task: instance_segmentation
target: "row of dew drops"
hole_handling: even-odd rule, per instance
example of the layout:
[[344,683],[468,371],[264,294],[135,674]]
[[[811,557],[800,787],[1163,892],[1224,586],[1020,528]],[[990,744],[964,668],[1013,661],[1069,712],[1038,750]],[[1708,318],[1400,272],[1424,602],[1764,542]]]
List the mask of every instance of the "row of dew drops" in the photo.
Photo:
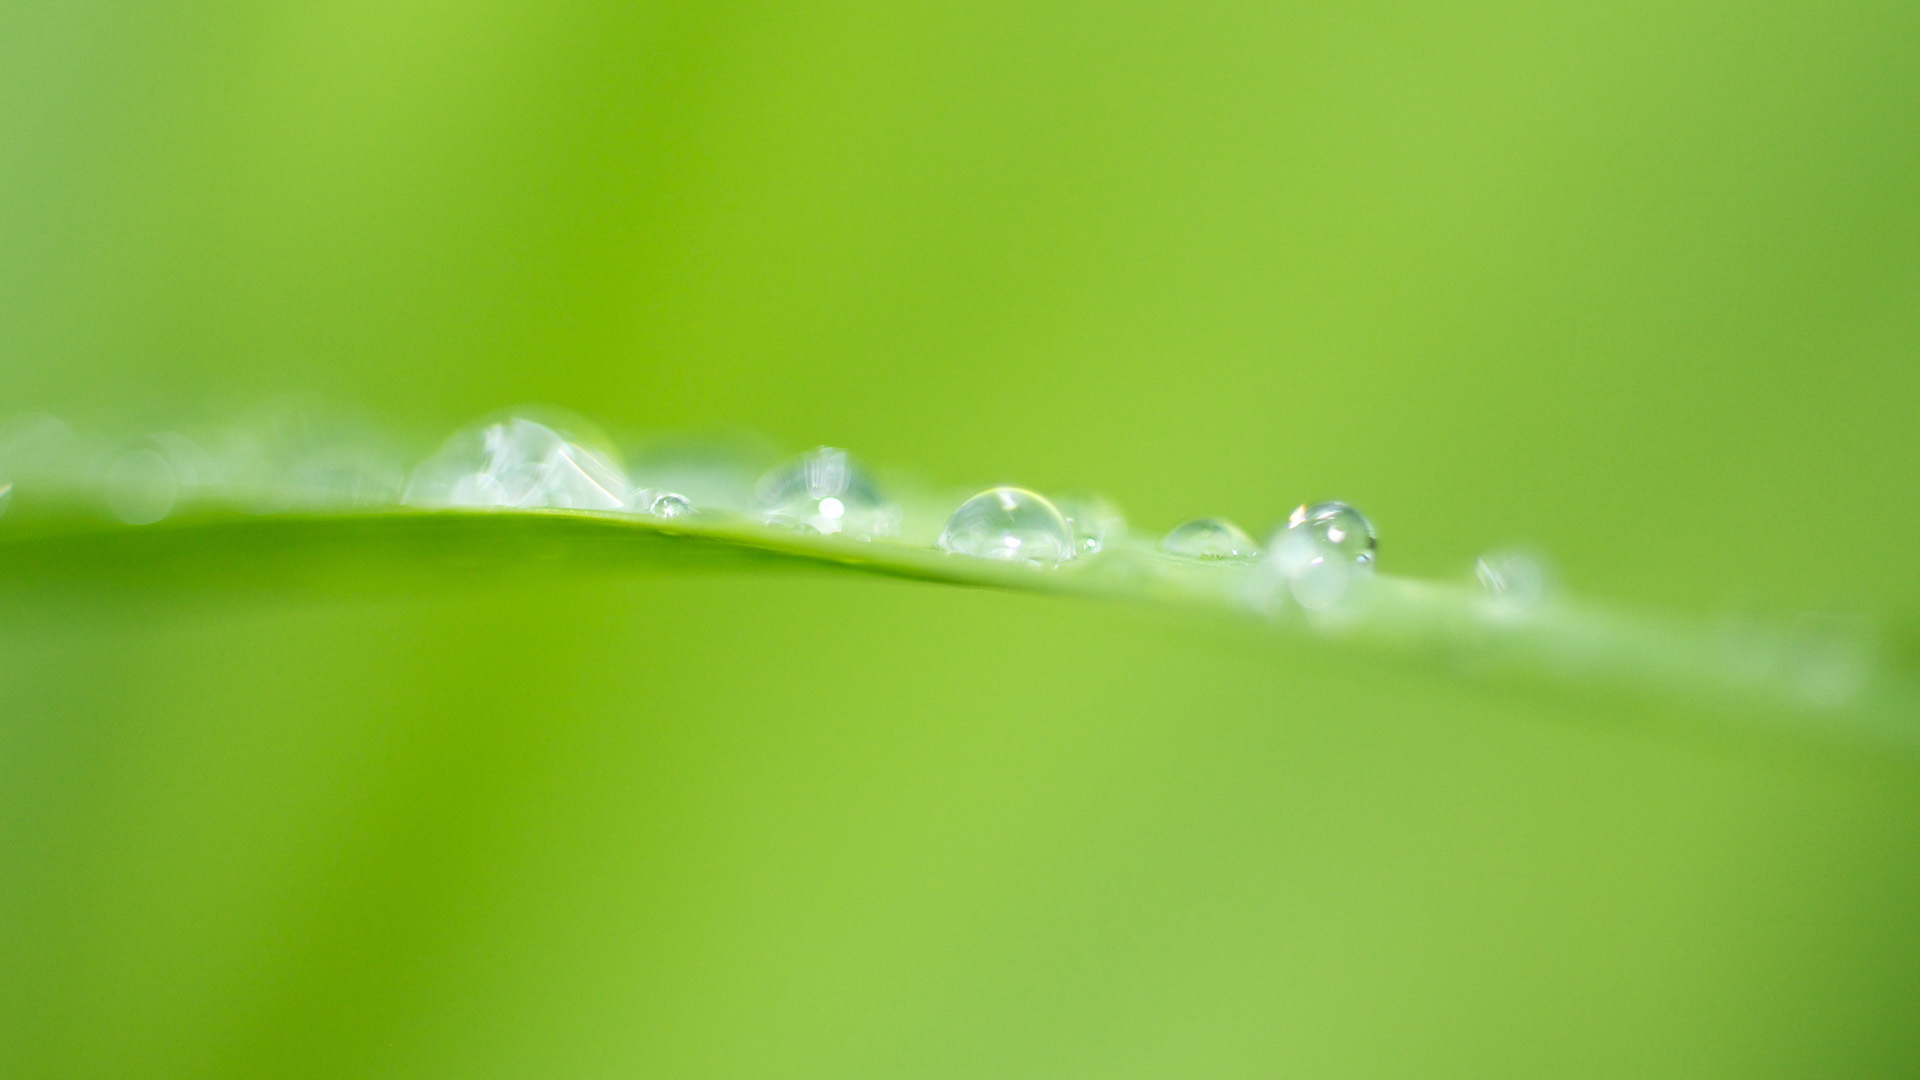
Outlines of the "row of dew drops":
[[[746,506],[721,497],[708,506],[694,492],[632,480],[611,449],[574,438],[563,427],[516,415],[463,429],[412,474],[403,497],[411,505],[448,508],[555,508],[639,513],[673,521],[709,511],[742,512],[771,527],[864,542],[913,541],[902,535],[902,509],[857,459],[844,449],[819,446],[761,475]],[[1189,563],[1244,566],[1252,570],[1243,596],[1255,606],[1272,611],[1278,591],[1307,610],[1322,611],[1337,607],[1373,569],[1378,546],[1375,526],[1360,510],[1340,500],[1298,505],[1263,546],[1230,519],[1208,516],[1184,521],[1162,537],[1153,551],[1160,556]],[[999,484],[966,497],[947,517],[932,545],[947,554],[1045,570],[1092,558],[1130,543],[1125,516],[1105,498],[1083,494],[1056,500],[1028,488]],[[1548,575],[1543,559],[1522,548],[1484,554],[1475,564],[1475,579],[1486,594],[1509,612],[1532,608],[1548,595]]]
[[[630,472],[613,446],[587,423],[557,410],[530,408],[500,414],[458,431],[415,468],[378,426],[324,410],[269,407],[213,429],[165,429],[130,440],[92,439],[52,416],[30,415],[0,424],[0,518],[102,508],[121,523],[143,526],[205,508],[264,513],[337,513],[408,506],[426,509],[577,510],[644,516],[689,527],[746,520],[780,531],[938,551],[991,564],[1057,572],[1088,563],[1136,571],[1142,562],[1226,586],[1225,597],[1265,615],[1293,609],[1329,615],[1330,626],[1351,625],[1373,575],[1377,546],[1375,527],[1356,507],[1337,501],[1300,505],[1261,543],[1224,517],[1200,517],[1178,525],[1155,542],[1131,533],[1120,510],[1096,495],[1049,497],[1020,486],[994,486],[967,496],[930,497],[907,482],[890,492],[847,451],[821,446],[768,469],[768,456],[732,454],[697,439],[664,456],[651,452]],[[1735,619],[1708,641],[1720,679],[1741,686],[1764,687],[1784,675],[1791,695],[1817,705],[1843,704],[1865,685],[1873,663],[1859,627],[1804,615],[1788,627]],[[1482,628],[1562,632],[1555,663],[1591,668],[1613,654],[1626,666],[1645,665],[1637,638],[1563,632],[1577,626],[1539,555],[1520,547],[1484,554],[1474,566]]]
[[[411,476],[403,499],[411,505],[448,508],[553,508],[638,513],[671,521],[711,510],[688,492],[634,482],[609,450],[595,449],[539,421],[516,416],[461,431]],[[1371,571],[1378,542],[1373,525],[1359,510],[1341,501],[1299,506],[1263,547],[1233,522],[1217,517],[1196,518],[1174,528],[1156,546],[1163,556],[1202,562],[1263,563],[1287,583],[1293,598],[1306,608],[1328,608],[1345,595],[1351,575]],[[1047,570],[1090,558],[1117,545],[1127,535],[1124,519],[1106,500],[1090,496],[1057,501],[1028,488],[1000,484],[970,495],[949,514],[933,545],[947,554]],[[901,508],[849,451],[822,445],[765,473],[755,486],[749,514],[771,527],[865,542],[901,540]],[[1505,581],[1481,577],[1497,591],[1509,591]]]
[[[769,469],[732,462],[726,482],[714,483],[715,468],[626,468],[614,446],[585,421],[559,410],[535,407],[501,413],[461,429],[414,468],[374,426],[311,410],[268,410],[217,429],[167,429],[118,443],[87,439],[52,416],[24,417],[0,427],[0,514],[21,488],[38,485],[85,492],[124,524],[150,524],[202,506],[238,507],[257,512],[323,512],[399,505],[452,509],[566,509],[630,514],[662,519],[754,520],[768,527],[843,539],[931,547],[948,554],[1050,571],[1119,550],[1185,563],[1250,567],[1307,609],[1330,608],[1373,568],[1377,543],[1374,525],[1354,506],[1331,501],[1299,506],[1262,545],[1231,520],[1207,516],[1182,523],[1154,543],[1130,533],[1122,514],[1107,500],[1090,494],[1050,498],[1025,487],[996,485],[941,507],[906,491],[897,499],[848,451],[821,446]],[[1537,564],[1521,555],[1483,558],[1479,580],[1492,594],[1523,602],[1541,591]]]

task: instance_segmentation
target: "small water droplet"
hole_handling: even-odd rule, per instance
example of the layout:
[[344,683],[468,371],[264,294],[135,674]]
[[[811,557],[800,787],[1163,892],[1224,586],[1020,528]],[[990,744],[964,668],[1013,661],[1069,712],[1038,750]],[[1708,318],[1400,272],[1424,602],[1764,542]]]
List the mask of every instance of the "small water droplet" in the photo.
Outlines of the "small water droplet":
[[647,511],[654,516],[669,519],[683,518],[694,513],[694,508],[688,499],[678,494],[669,492],[659,494],[652,500]]
[[1074,538],[1077,556],[1092,555],[1111,548],[1125,538],[1128,528],[1123,514],[1115,504],[1102,496],[1085,493],[1075,493],[1061,497],[1055,504],[1067,522]]
[[633,493],[611,449],[594,449],[544,424],[517,415],[502,421],[475,426],[454,435],[433,458],[416,470],[405,501],[417,505],[459,507],[544,508],[611,510],[627,508]]
[[145,447],[123,452],[114,459],[105,476],[105,497],[109,511],[126,524],[143,525],[161,521],[173,510],[181,491],[180,477],[168,457],[155,448]]
[[1074,557],[1075,540],[1069,525],[1057,508],[1045,497],[1025,489],[1001,485],[968,498],[951,516],[937,543],[942,550],[952,553],[998,560],[1051,566]]
[[1533,607],[1543,601],[1551,590],[1551,574],[1544,559],[1525,550],[1498,550],[1483,555],[1475,562],[1474,573],[1478,584],[1490,597],[1507,606],[1517,608]]
[[1375,531],[1370,521],[1353,506],[1340,501],[1327,501],[1308,506],[1303,504],[1292,512],[1285,527],[1277,533],[1270,544],[1270,550],[1278,556],[1291,551],[1297,559],[1310,554],[1317,558],[1338,560],[1359,568],[1369,567],[1374,560],[1377,545]]
[[0,485],[0,515],[4,515],[11,503],[12,494],[14,485],[11,481]]
[[1238,559],[1259,557],[1260,549],[1250,536],[1232,522],[1221,518],[1205,517],[1191,520],[1176,527],[1161,541],[1161,549],[1171,554],[1200,559]]
[[864,540],[892,537],[897,530],[900,515],[846,450],[821,446],[789,464],[766,474],[760,485],[758,498],[762,520],[773,525]]

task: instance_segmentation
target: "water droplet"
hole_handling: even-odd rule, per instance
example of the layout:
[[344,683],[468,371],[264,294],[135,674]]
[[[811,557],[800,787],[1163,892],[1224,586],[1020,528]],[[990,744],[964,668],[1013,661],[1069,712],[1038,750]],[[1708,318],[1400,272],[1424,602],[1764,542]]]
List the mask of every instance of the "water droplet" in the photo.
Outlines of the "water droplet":
[[12,492],[14,486],[12,482],[7,482],[0,485],[0,515],[4,515],[11,503]]
[[675,519],[685,517],[694,513],[694,508],[688,499],[678,494],[669,492],[659,494],[652,500],[647,511],[654,516],[669,519]]
[[598,510],[624,509],[632,499],[631,488],[610,449],[594,449],[546,425],[520,416],[463,430],[451,438],[435,456],[416,470],[405,500],[416,505],[455,507],[552,508]]
[[1482,555],[1475,563],[1474,572],[1477,582],[1488,595],[1503,605],[1516,608],[1532,607],[1545,599],[1551,589],[1551,575],[1544,559],[1524,550],[1499,550]]
[[1073,535],[1077,555],[1092,555],[1111,548],[1125,538],[1128,528],[1124,516],[1117,506],[1102,496],[1083,493],[1065,495],[1057,501],[1056,505],[1068,523]]
[[1354,571],[1353,564],[1333,559],[1315,559],[1288,572],[1286,576],[1288,590],[1294,601],[1306,610],[1319,612],[1328,611],[1339,605],[1347,597]]
[[1348,593],[1355,573],[1371,570],[1375,547],[1374,528],[1360,512],[1344,502],[1330,502],[1298,507],[1269,543],[1268,563],[1285,581],[1289,592],[1298,605],[1312,611],[1327,611],[1341,603]]
[[1004,486],[990,489],[968,499],[951,516],[937,543],[942,550],[952,553],[999,560],[1051,566],[1074,557],[1075,541],[1068,523],[1056,507],[1042,495],[1020,488]]
[[1176,527],[1161,541],[1161,549],[1171,554],[1200,559],[1235,559],[1259,557],[1260,547],[1238,526],[1222,518],[1204,517],[1191,520]]
[[1374,528],[1367,518],[1351,505],[1337,501],[1326,501],[1311,506],[1301,505],[1291,514],[1285,527],[1276,534],[1269,547],[1277,556],[1292,550],[1297,558],[1311,557],[1341,561],[1358,568],[1369,567],[1374,560],[1377,543]]
[[105,497],[109,510],[124,523],[136,525],[150,524],[162,520],[173,510],[181,491],[181,479],[172,462],[158,448],[144,447],[123,452],[115,458],[105,477]]
[[892,537],[897,531],[900,513],[879,491],[863,469],[845,450],[822,446],[762,478],[758,498],[762,520],[775,525],[864,540]]

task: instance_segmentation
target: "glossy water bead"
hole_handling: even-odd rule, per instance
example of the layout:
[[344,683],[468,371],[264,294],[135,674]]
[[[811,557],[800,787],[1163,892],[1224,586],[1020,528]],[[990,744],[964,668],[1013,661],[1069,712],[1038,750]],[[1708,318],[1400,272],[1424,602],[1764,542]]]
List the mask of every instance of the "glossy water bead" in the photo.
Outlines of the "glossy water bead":
[[653,516],[668,519],[675,519],[685,517],[695,512],[690,501],[685,497],[676,493],[665,492],[656,494],[649,504],[648,511]]
[[1328,501],[1297,508],[1290,516],[1286,526],[1277,533],[1270,544],[1270,551],[1285,561],[1300,561],[1324,559],[1341,561],[1357,568],[1369,567],[1374,561],[1377,542],[1373,526],[1359,510],[1344,502]]
[[860,465],[845,450],[819,446],[796,461],[770,472],[762,479],[757,496],[761,518],[769,524],[864,540],[890,537],[898,530],[899,512],[880,492]]
[[1045,497],[1025,489],[1001,485],[968,498],[950,517],[938,541],[939,548],[950,553],[1051,567],[1074,556],[1075,540],[1070,526],[1058,509]]
[[1171,530],[1161,541],[1162,550],[1171,554],[1192,558],[1215,560],[1252,558],[1260,555],[1260,548],[1250,536],[1232,522],[1221,518],[1204,517],[1188,521]]
[[1376,542],[1372,526],[1358,510],[1343,502],[1328,501],[1295,509],[1285,526],[1274,535],[1268,546],[1268,565],[1279,574],[1294,601],[1309,611],[1328,611],[1340,605],[1348,595],[1355,574],[1372,569]]
[[487,508],[554,508],[600,510],[625,509],[633,493],[611,450],[595,450],[545,424],[519,416],[462,430],[446,442],[436,455],[417,469],[409,484],[405,501],[418,505]]

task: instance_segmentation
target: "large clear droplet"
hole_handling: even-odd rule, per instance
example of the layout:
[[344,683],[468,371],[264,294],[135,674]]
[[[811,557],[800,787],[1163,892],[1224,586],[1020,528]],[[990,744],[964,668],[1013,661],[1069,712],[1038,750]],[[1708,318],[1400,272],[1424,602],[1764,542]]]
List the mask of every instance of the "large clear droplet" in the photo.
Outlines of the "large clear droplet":
[[1260,549],[1250,536],[1232,522],[1221,518],[1205,517],[1191,520],[1176,527],[1161,541],[1162,551],[1181,556],[1208,560],[1256,558],[1261,554]]
[[1372,524],[1356,509],[1343,502],[1331,501],[1297,508],[1269,543],[1268,558],[1271,566],[1281,575],[1294,602],[1311,611],[1328,611],[1341,604],[1348,594],[1354,574],[1372,569],[1376,542]]
[[1070,526],[1057,508],[1042,495],[1020,488],[1004,486],[990,489],[968,499],[951,516],[937,543],[946,552],[984,558],[1051,566],[1074,557],[1075,541]]
[[1310,554],[1316,558],[1342,561],[1357,568],[1367,568],[1373,563],[1377,544],[1374,528],[1367,518],[1351,505],[1336,500],[1297,508],[1290,516],[1286,526],[1277,533],[1270,544],[1270,552],[1276,555],[1290,554],[1300,558]]
[[470,428],[453,436],[435,456],[416,470],[405,500],[416,505],[451,507],[551,508],[617,511],[628,506],[633,496],[624,473],[610,449],[594,449],[542,423],[519,416]]
[[899,512],[880,492],[860,465],[845,450],[821,446],[762,478],[758,495],[761,519],[770,524],[862,540],[892,537],[898,529]]

